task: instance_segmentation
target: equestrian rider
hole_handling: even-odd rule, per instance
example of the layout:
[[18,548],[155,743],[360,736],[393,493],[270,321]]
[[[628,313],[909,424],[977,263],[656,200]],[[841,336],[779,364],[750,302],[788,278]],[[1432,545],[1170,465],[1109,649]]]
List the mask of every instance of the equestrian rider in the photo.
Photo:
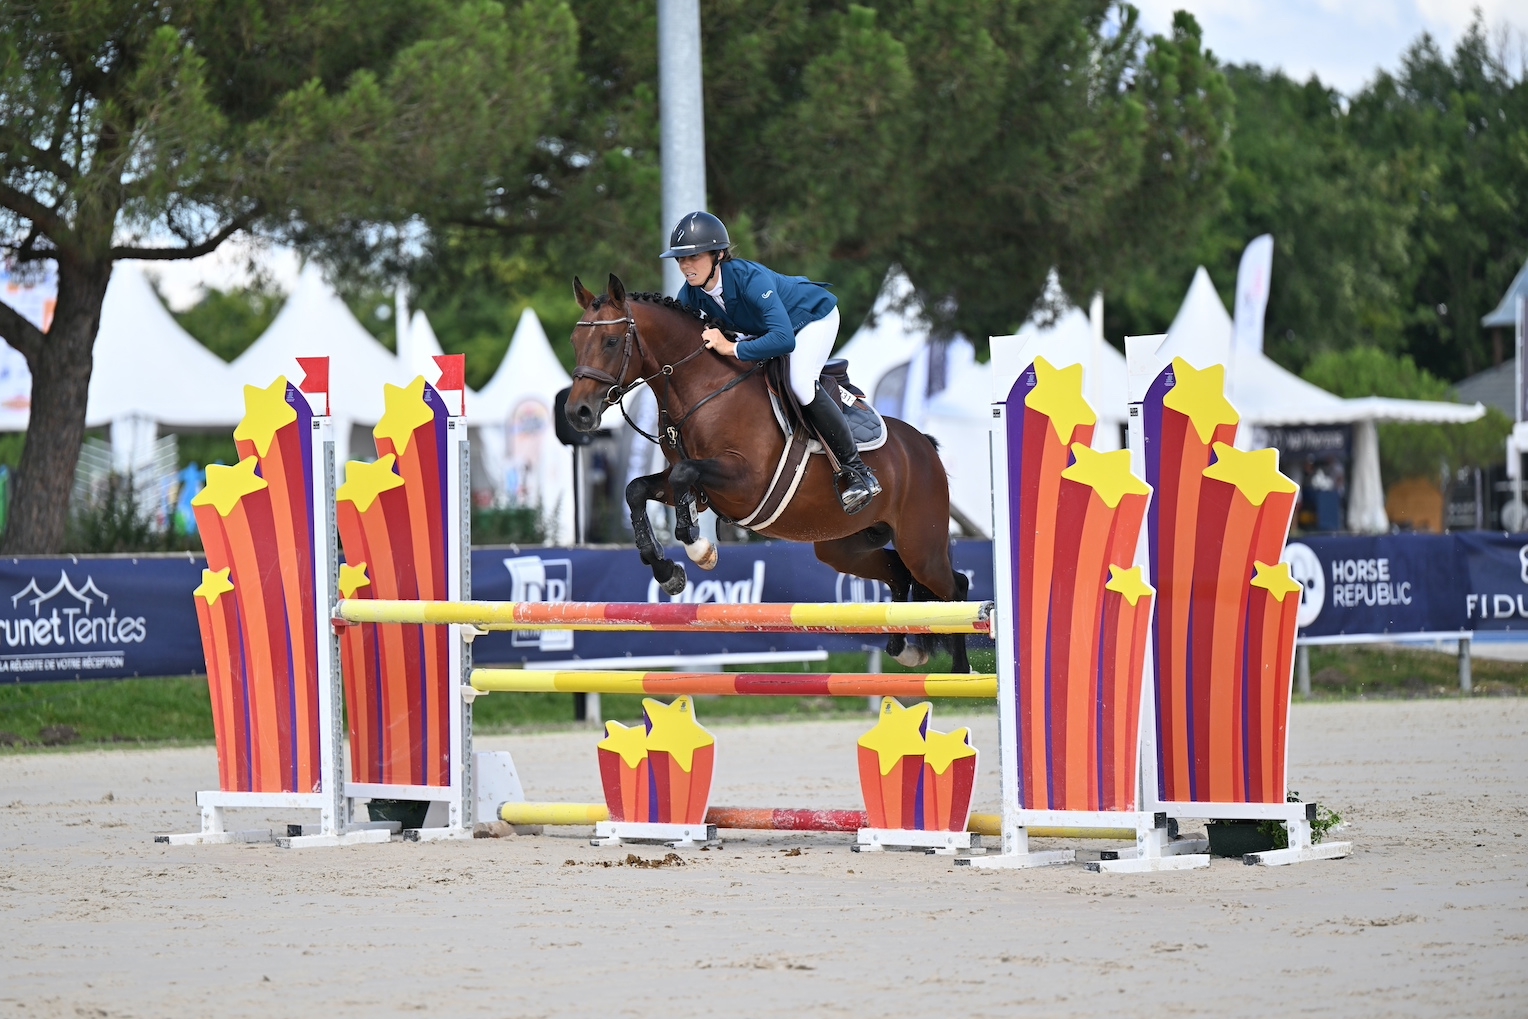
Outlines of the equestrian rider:
[[761,264],[732,257],[727,229],[717,217],[701,211],[685,215],[671,233],[670,247],[660,257],[675,258],[687,281],[676,296],[683,305],[703,312],[747,338],[735,343],[714,327],[707,327],[702,335],[708,348],[745,361],[758,361],[789,354],[789,384],[810,421],[842,468],[839,475],[841,504],[848,514],[859,513],[883,488],[860,456],[840,403],[819,381],[825,363],[834,349],[840,321],[836,298],[821,285],[802,277],[781,275]]

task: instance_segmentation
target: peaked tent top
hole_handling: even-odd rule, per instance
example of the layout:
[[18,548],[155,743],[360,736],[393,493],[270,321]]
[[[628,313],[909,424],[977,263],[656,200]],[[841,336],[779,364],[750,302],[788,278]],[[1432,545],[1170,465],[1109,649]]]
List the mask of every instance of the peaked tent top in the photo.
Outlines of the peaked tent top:
[[1520,295],[1528,300],[1528,261],[1518,272],[1495,309],[1482,318],[1481,323],[1483,327],[1513,327],[1515,316],[1515,298]]
[[[231,366],[240,385],[267,386],[280,374],[296,385],[304,376],[296,357],[330,356],[331,404],[335,417],[372,425],[383,415],[383,383],[404,386],[418,373],[409,374],[398,359],[361,326],[335,291],[323,279],[317,267],[310,263],[303,271],[298,284],[269,328]],[[236,407],[242,413],[242,395]]]
[[138,416],[174,427],[233,427],[243,415],[242,390],[229,366],[184,330],[168,312],[137,264],[119,264],[113,273],[103,302],[100,328],[94,345],[94,364],[88,392],[87,426],[99,426],[116,419]]
[[909,361],[928,341],[930,330],[910,279],[900,267],[894,266],[888,271],[869,318],[833,356],[848,359],[850,379],[874,399],[876,385],[892,369]]
[[469,420],[475,424],[502,424],[515,405],[528,394],[542,397],[550,407],[557,393],[571,383],[571,378],[558,359],[534,310],[528,306],[522,313],[505,355],[492,378],[468,405]]

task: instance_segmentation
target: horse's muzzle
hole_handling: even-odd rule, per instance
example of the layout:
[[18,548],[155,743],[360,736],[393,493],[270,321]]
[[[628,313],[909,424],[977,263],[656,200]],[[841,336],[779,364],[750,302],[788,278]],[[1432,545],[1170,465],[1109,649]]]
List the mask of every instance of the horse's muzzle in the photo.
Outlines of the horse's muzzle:
[[565,406],[565,415],[569,423],[575,430],[586,433],[595,430],[599,423],[600,417],[588,401],[580,401],[576,403],[570,402]]

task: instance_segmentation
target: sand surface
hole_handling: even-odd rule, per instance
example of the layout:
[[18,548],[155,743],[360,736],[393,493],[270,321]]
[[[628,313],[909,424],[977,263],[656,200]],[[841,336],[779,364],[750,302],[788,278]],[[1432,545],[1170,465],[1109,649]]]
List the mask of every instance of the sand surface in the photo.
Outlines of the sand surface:
[[[611,867],[629,851],[591,848],[584,833],[290,852],[268,846],[162,847],[152,834],[195,829],[194,791],[216,782],[211,748],[31,754],[0,758],[0,1016],[369,1015],[431,1011],[450,1016],[653,1015],[1065,1016],[1156,1015],[1525,1016],[1528,999],[1528,699],[1299,705],[1294,709],[1291,786],[1341,811],[1352,858],[1269,870],[1218,860],[1209,870],[1155,875],[1097,875],[1075,866],[1024,872],[974,872],[933,856],[850,854],[847,835],[730,834],[723,851],[686,853],[682,868]],[[720,727],[716,804],[858,806],[852,746],[868,720]],[[591,733],[482,738],[479,749],[513,749],[531,798],[597,800],[599,791]],[[978,806],[992,809],[997,799],[995,716],[971,719],[984,756]]]

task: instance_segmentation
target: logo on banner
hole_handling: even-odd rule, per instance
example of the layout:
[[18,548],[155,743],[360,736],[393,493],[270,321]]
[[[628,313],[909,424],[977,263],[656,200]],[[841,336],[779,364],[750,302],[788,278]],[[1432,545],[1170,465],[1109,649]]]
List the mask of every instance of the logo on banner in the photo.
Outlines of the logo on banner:
[[[1466,595],[1466,618],[1471,621],[1480,620],[1528,618],[1528,601],[1523,592],[1471,593]],[[1520,568],[1520,581],[1528,586],[1528,544],[1518,548],[1517,556]]]
[[113,646],[144,642],[147,635],[146,620],[141,616],[120,616],[109,604],[109,595],[99,589],[89,575],[78,585],[62,570],[58,580],[50,585],[33,576],[25,587],[11,597],[12,613],[0,618],[0,631],[7,654],[0,654],[0,673],[65,671],[70,672],[124,668],[124,653]]
[[1326,594],[1325,580],[1320,559],[1310,547],[1302,543],[1293,542],[1286,545],[1281,559],[1289,566],[1291,577],[1302,585],[1299,609],[1297,615],[1297,626],[1301,628],[1308,626],[1318,618],[1325,604]]
[[[688,584],[680,594],[667,600],[679,603],[757,604],[762,601],[766,569],[766,563],[755,559],[751,577],[733,581],[714,579],[708,579]],[[647,600],[650,604],[662,601],[662,591],[656,579],[650,579]]]
[[[572,563],[570,559],[543,559],[536,555],[503,559],[512,579],[511,602],[544,602],[559,603],[568,602],[572,587]],[[533,648],[543,651],[573,651],[575,634],[572,630],[524,631],[511,631],[512,647]]]

